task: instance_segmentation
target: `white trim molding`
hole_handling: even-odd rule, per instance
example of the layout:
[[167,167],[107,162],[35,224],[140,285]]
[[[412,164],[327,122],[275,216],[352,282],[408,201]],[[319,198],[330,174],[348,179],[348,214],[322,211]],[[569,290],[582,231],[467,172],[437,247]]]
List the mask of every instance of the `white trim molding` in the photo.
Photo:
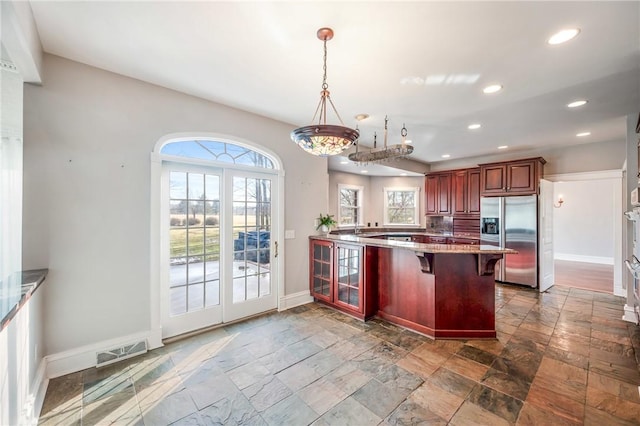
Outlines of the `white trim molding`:
[[283,296],[279,299],[280,301],[278,309],[279,311],[283,311],[294,307],[306,304],[313,302],[313,298],[308,290]]
[[591,263],[610,265],[614,265],[614,258],[612,257],[591,256],[562,253],[554,253],[554,260],[561,260],[578,262]]
[[625,321],[627,321],[635,324],[638,325],[638,319],[636,315],[635,311],[633,307],[625,303],[624,308],[624,314],[622,318]]
[[[625,297],[627,293],[626,286],[626,279],[627,275],[623,263],[623,247],[626,241],[625,234],[625,230],[626,224],[623,220],[623,213],[626,203],[626,183],[624,180],[625,175],[626,161],[622,169],[560,174],[545,175],[545,179],[554,182],[587,181],[590,180],[605,180],[610,179],[619,182],[618,188],[613,195],[613,200],[615,209],[614,214],[613,232],[614,236],[614,252],[613,263],[614,267],[613,276],[613,295]],[[562,254],[556,254],[553,258],[561,259]],[[597,263],[605,263],[604,261],[598,262],[597,259],[587,261]],[[564,260],[586,261],[587,260],[569,259]],[[578,257],[585,258],[585,256],[575,256]]]
[[116,347],[121,346],[135,342],[146,340],[149,349],[153,349],[149,342],[155,339],[153,331],[146,331],[148,332],[137,333],[83,346],[70,350],[46,356],[46,378],[51,379],[96,366],[96,354],[101,351],[105,351]]
[[622,179],[623,175],[623,170],[605,170],[603,171],[581,172],[575,173],[555,174],[549,175],[545,175],[544,179],[554,182],[567,181],[581,181],[590,180],[613,179]]

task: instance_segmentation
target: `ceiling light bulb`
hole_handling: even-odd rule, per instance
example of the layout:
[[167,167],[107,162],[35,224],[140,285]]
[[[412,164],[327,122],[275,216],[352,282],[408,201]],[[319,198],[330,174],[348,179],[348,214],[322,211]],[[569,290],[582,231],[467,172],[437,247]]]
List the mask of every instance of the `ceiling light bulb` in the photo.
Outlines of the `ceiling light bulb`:
[[502,89],[502,85],[496,84],[492,85],[490,85],[484,88],[483,91],[486,94],[496,93]]
[[506,145],[501,145],[503,146],[498,146],[498,149],[506,149],[509,147]]
[[443,153],[442,158],[450,158],[450,154],[444,154]]
[[407,176],[407,173],[401,173],[400,176]]
[[405,140],[405,143],[410,144],[412,143],[412,140],[407,140],[409,139]]
[[362,170],[361,173],[368,173],[368,171],[366,170]]
[[355,119],[358,121],[361,121],[366,119],[369,118],[369,114],[363,113],[355,115]]
[[585,137],[591,135],[591,132],[582,132],[575,135],[578,137]]
[[469,128],[467,129],[474,130],[481,128],[481,124],[477,123],[473,123],[475,124],[471,124],[467,127]]
[[548,40],[548,44],[554,45],[564,43],[574,38],[579,34],[580,30],[576,28],[572,29],[565,29],[558,32],[551,36]]
[[568,106],[566,107],[573,108],[579,107],[584,105],[589,101],[583,100],[579,100],[577,101],[572,102],[566,105]]

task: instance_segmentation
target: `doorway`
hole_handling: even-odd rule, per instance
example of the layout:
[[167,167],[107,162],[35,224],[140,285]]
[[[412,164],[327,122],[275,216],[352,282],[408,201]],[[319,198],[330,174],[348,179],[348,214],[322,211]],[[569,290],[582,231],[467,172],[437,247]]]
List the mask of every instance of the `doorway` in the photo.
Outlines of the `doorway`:
[[622,171],[610,171],[557,175],[550,177],[554,182],[554,233],[555,249],[554,264],[556,285],[584,289],[623,296],[622,278]]
[[277,308],[279,281],[278,225],[281,221],[278,216],[279,174],[274,161],[254,148],[220,140],[194,139],[168,142],[161,149],[160,182],[159,295],[161,334],[163,339],[265,312]]

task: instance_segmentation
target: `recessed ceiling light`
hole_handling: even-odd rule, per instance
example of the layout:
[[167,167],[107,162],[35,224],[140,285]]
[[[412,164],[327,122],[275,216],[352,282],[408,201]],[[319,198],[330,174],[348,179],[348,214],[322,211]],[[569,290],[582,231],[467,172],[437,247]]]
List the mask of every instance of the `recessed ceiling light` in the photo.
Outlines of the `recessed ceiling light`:
[[361,170],[361,173],[368,173],[368,171],[366,170]]
[[400,176],[407,176],[407,173],[401,173]]
[[481,124],[477,123],[473,123],[475,124],[471,124],[467,127],[469,128],[467,129],[474,130],[481,128]]
[[412,143],[412,140],[407,139],[406,141],[405,139],[405,143],[410,144]]
[[551,36],[548,40],[548,44],[554,45],[564,43],[576,37],[580,33],[580,29],[574,28],[572,29],[565,29],[558,32]]
[[498,149],[506,149],[509,147],[506,145],[501,145],[503,146],[498,146]]
[[492,85],[490,85],[484,88],[483,91],[486,94],[490,94],[495,93],[501,90],[502,89],[502,85],[496,84]]
[[349,161],[347,160],[344,160],[340,161],[340,164],[349,164]]
[[585,105],[588,101],[586,100],[578,100],[567,104],[567,107],[572,108],[580,107],[581,106]]
[[578,137],[585,137],[591,135],[591,132],[582,132],[575,135]]
[[355,115],[355,119],[358,121],[361,121],[366,119],[369,118],[369,114],[363,113]]
[[442,158],[450,158],[450,154],[444,154],[443,153]]

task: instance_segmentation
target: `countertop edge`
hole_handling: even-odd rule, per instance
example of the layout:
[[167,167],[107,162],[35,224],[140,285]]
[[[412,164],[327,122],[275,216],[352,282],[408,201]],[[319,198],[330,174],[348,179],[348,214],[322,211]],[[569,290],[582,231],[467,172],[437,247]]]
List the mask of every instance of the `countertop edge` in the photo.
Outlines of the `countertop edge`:
[[36,269],[34,270],[28,270],[20,272],[21,276],[21,294],[19,300],[15,304],[2,319],[0,323],[0,332],[4,330],[9,325],[11,321],[31,297],[44,281],[48,273],[48,269]]
[[389,248],[400,248],[420,252],[450,254],[517,254],[515,250],[497,247],[489,245],[445,244],[420,243],[405,241],[387,240],[374,238],[360,237],[354,235],[336,234],[330,234],[328,235],[311,235],[308,239],[317,240],[321,240],[360,244],[370,246]]

